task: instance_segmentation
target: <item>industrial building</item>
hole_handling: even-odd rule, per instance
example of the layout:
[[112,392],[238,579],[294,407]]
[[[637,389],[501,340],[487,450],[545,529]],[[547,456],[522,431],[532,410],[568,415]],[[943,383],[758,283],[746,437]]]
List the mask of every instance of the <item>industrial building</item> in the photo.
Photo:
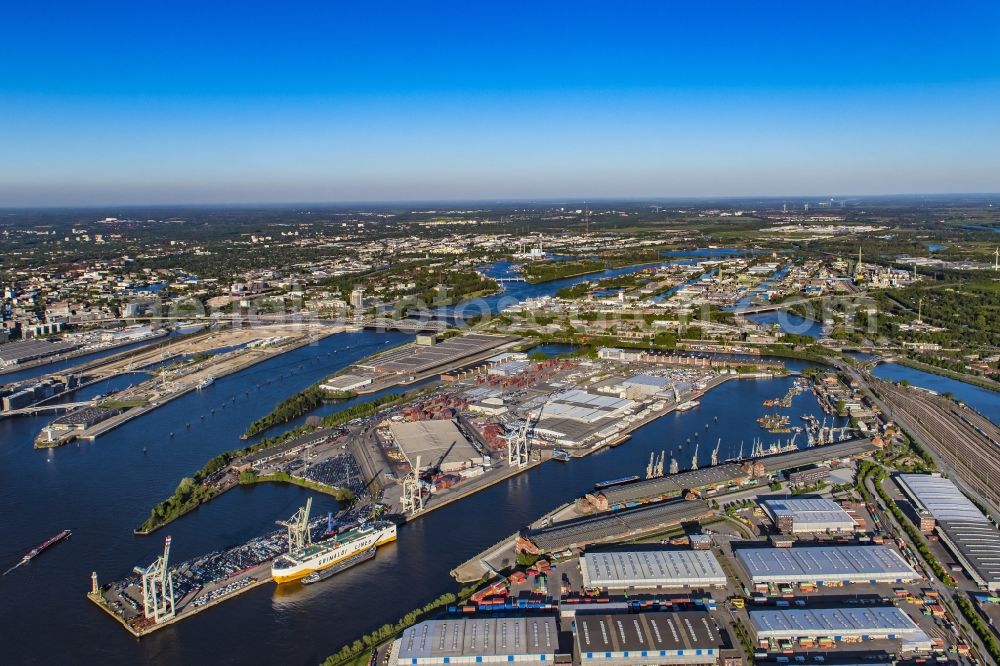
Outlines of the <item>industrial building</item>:
[[480,334],[468,334],[447,339],[439,343],[423,345],[418,344],[401,347],[379,355],[369,361],[358,363],[357,367],[379,374],[414,375],[434,370],[439,367],[467,361],[471,362],[500,347],[518,341],[518,337]]
[[609,435],[619,428],[621,419],[635,410],[640,405],[635,401],[597,394],[578,389],[572,389],[556,395],[546,402],[539,412],[538,419],[533,428],[534,436],[565,446],[580,446],[589,438],[593,436]]
[[462,617],[425,621],[406,629],[401,637],[394,642],[389,652],[388,665],[397,666],[414,664],[429,665],[445,664],[510,663],[533,665],[552,664],[559,649],[557,624],[554,617],[513,617],[503,618],[485,617],[469,618]]
[[606,590],[659,589],[663,588],[725,586],[727,581],[726,575],[719,562],[711,550],[667,549],[606,552],[587,552],[579,559],[585,588]]
[[488,368],[487,373],[492,376],[507,377],[519,374],[528,370],[531,366],[532,362],[528,360],[511,359],[500,363]]
[[855,529],[855,522],[851,516],[835,502],[822,498],[783,498],[779,499],[765,499],[759,503],[780,532],[787,534],[811,533],[850,532]]
[[[743,483],[749,480],[748,472],[739,464],[729,463],[616,486],[601,491],[609,506],[622,506],[630,502],[638,502],[676,497],[682,494],[684,490],[720,489],[733,484]],[[868,454],[875,450],[870,440],[852,440],[767,456],[750,461],[761,466],[763,473],[772,474],[783,470],[836,459]]]
[[81,344],[69,342],[54,342],[47,340],[24,340],[7,343],[0,346],[0,368],[14,366],[47,357],[80,349]]
[[819,648],[828,648],[839,642],[850,643],[871,640],[900,640],[902,652],[916,652],[932,649],[931,640],[904,611],[894,606],[858,607],[845,608],[809,609],[771,609],[749,610],[749,616],[760,647],[765,648],[772,642],[799,642],[800,647],[807,643],[818,643]]
[[[993,591],[1000,590],[1000,531],[961,491],[952,481],[935,474],[902,474],[897,477],[900,487],[913,501],[920,516],[921,529],[934,529],[961,566],[978,585]],[[923,514],[928,514],[932,520],[927,520]]]
[[758,459],[762,464],[765,472],[771,474],[785,470],[842,459],[868,456],[878,448],[873,444],[871,439],[857,439],[819,446],[806,448],[791,452],[768,456]]
[[636,403],[630,400],[601,395],[578,389],[572,389],[555,395],[544,405],[544,415],[549,418],[568,418],[587,423],[592,423],[602,419],[620,417],[636,407]]
[[895,583],[915,580],[919,576],[896,551],[881,545],[862,546],[825,546],[794,548],[742,548],[735,551],[738,560],[749,576],[753,585],[766,586],[770,583],[779,584],[878,583]]
[[631,502],[640,502],[655,499],[667,499],[680,496],[684,490],[695,490],[711,488],[721,488],[746,479],[746,474],[740,466],[735,464],[722,464],[722,465],[687,471],[676,474],[614,486],[601,490],[601,495],[605,497],[609,506],[621,506]]
[[454,472],[478,465],[486,464],[488,459],[475,449],[453,420],[430,420],[428,421],[404,422],[390,424],[389,429],[395,442],[404,453],[411,465],[415,465],[416,457],[420,457],[422,467],[436,466],[443,473]]
[[707,612],[649,612],[634,614],[577,615],[574,637],[574,661],[580,664],[661,665],[682,664],[719,664],[721,652],[730,648],[726,638],[716,629],[716,623]]
[[831,471],[828,467],[822,466],[811,465],[796,470],[788,471],[786,475],[789,483],[793,487],[810,486],[827,480],[830,476]]
[[650,375],[643,374],[639,375],[635,375],[624,380],[621,384],[621,390],[624,397],[631,399],[646,399],[658,393],[665,392],[672,386],[672,382],[666,378]]
[[345,374],[330,378],[320,385],[321,389],[329,391],[339,391],[344,392],[356,390],[372,383],[371,377],[366,377],[350,374]]
[[701,500],[675,500],[558,522],[549,526],[529,530],[523,535],[544,552],[552,552],[599,543],[618,541],[623,537],[661,530],[689,521],[695,521],[712,514],[708,504]]

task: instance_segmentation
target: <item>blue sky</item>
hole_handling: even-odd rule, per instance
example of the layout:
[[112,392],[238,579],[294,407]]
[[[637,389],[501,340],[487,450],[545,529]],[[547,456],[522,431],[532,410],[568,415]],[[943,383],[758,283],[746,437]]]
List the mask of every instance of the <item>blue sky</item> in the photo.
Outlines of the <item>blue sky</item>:
[[9,3],[0,21],[0,205],[405,200],[839,194],[1000,191],[1000,3],[743,2],[691,3],[515,3],[247,2]]

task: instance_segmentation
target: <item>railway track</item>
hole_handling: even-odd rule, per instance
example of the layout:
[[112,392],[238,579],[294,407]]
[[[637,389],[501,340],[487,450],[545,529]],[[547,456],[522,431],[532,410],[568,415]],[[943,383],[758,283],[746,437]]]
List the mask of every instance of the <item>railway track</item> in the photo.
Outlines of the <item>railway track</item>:
[[890,416],[920,441],[925,443],[951,467],[961,474],[966,483],[993,506],[1000,506],[1000,428],[977,412],[945,398],[914,389],[902,388],[890,383],[876,380],[872,384],[891,410]]

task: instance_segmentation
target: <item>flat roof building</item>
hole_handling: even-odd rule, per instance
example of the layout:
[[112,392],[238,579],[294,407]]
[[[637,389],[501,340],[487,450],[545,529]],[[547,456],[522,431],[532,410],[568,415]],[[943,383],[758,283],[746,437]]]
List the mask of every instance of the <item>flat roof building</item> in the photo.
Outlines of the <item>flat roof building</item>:
[[505,618],[480,617],[476,618],[460,618],[424,621],[405,630],[401,638],[395,641],[390,650],[388,662],[391,666],[415,664],[428,665],[444,664],[513,663],[528,665],[552,664],[559,649],[557,624],[554,617],[517,617]]
[[706,517],[712,513],[707,503],[701,500],[674,500],[562,521],[543,527],[527,530],[524,536],[545,552],[556,552],[570,548],[620,540],[624,537],[657,530]]
[[45,340],[22,340],[3,344],[0,348],[0,367],[12,366],[58,354],[76,350],[83,346],[77,343],[60,341],[56,342]]
[[806,533],[849,532],[854,530],[856,524],[850,515],[839,505],[831,500],[820,498],[782,498],[780,499],[766,499],[760,502],[761,506],[782,533]]
[[725,573],[712,551],[703,550],[660,549],[662,550],[649,550],[605,552],[587,552],[580,559],[584,587],[588,589],[655,589],[675,587],[693,587],[724,586],[727,581]]
[[900,474],[898,478],[902,489],[924,509],[930,513],[937,521],[968,521],[983,520],[989,522],[982,513],[961,491],[952,481],[937,474]]
[[329,391],[351,391],[368,385],[372,383],[371,377],[366,377],[350,374],[344,374],[329,379],[320,385],[320,388]]
[[852,546],[786,548],[745,548],[735,550],[737,558],[754,585],[773,583],[784,584],[812,583],[817,584],[836,581],[846,583],[891,583],[909,581],[917,578],[917,574],[896,551],[882,545]]
[[831,639],[836,642],[847,640],[901,640],[904,652],[916,651],[930,648],[930,639],[903,610],[894,606],[860,607],[816,609],[772,609],[748,610],[750,620],[759,641],[794,641],[802,639]]
[[625,379],[621,384],[625,397],[630,398],[645,398],[667,390],[673,383],[668,379],[651,375],[639,374]]
[[422,466],[432,466],[440,462],[439,467],[442,472],[456,471],[485,462],[482,454],[477,451],[459,429],[453,420],[430,420],[410,422],[392,423],[389,428],[394,440],[406,456],[411,465],[415,464],[416,458],[420,457]]
[[[933,518],[938,535],[963,568],[978,585],[993,591],[1000,590],[1000,533],[995,526],[961,491],[952,481],[935,474],[902,474],[897,477],[900,487],[915,502],[918,513],[925,512]],[[929,521],[925,522],[924,514],[920,514],[922,526],[930,526]]]
[[574,639],[575,660],[581,664],[618,664],[622,665],[671,664],[718,664],[721,651],[729,647],[725,639],[717,630],[714,621],[707,612],[649,612],[636,614],[577,615]]

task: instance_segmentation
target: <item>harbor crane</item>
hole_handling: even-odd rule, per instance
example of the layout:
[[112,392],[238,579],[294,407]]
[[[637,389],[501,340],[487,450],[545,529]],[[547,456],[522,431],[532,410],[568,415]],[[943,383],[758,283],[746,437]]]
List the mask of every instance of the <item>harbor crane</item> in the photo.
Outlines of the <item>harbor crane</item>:
[[679,464],[677,460],[672,455],[669,468],[669,474],[674,475],[678,474],[679,470]]
[[664,473],[665,451],[661,451],[659,457],[656,457],[655,452],[651,452],[649,462],[646,471],[646,478],[649,479],[662,477]]
[[289,551],[305,548],[312,543],[309,525],[309,518],[311,510],[312,501],[312,497],[308,497],[305,507],[300,507],[293,516],[286,521],[276,521],[277,524],[287,528],[288,536]]
[[721,444],[721,438],[719,438],[716,446],[713,450],[711,456],[711,464],[713,467],[718,465],[718,455]]
[[692,461],[691,470],[694,471],[698,469],[698,456],[699,444],[701,443],[696,441],[696,445],[693,454]]
[[[172,573],[168,569],[168,563],[171,544],[171,536],[166,536],[163,554],[146,568],[136,566],[133,571],[141,576],[144,618],[153,620],[156,624],[175,617],[175,605],[173,579]],[[95,574],[92,582],[96,582]]]
[[[507,453],[508,457],[507,463],[511,466],[523,467],[529,464],[530,456],[530,448],[528,440],[528,434],[532,427],[534,422],[529,411],[524,423],[513,436],[508,439]],[[538,418],[540,419],[542,410],[540,408]]]
[[413,468],[410,473],[406,475],[402,481],[402,496],[400,501],[402,510],[413,515],[420,511],[424,508],[423,498],[421,484],[419,476],[420,468],[420,456],[417,456]]

